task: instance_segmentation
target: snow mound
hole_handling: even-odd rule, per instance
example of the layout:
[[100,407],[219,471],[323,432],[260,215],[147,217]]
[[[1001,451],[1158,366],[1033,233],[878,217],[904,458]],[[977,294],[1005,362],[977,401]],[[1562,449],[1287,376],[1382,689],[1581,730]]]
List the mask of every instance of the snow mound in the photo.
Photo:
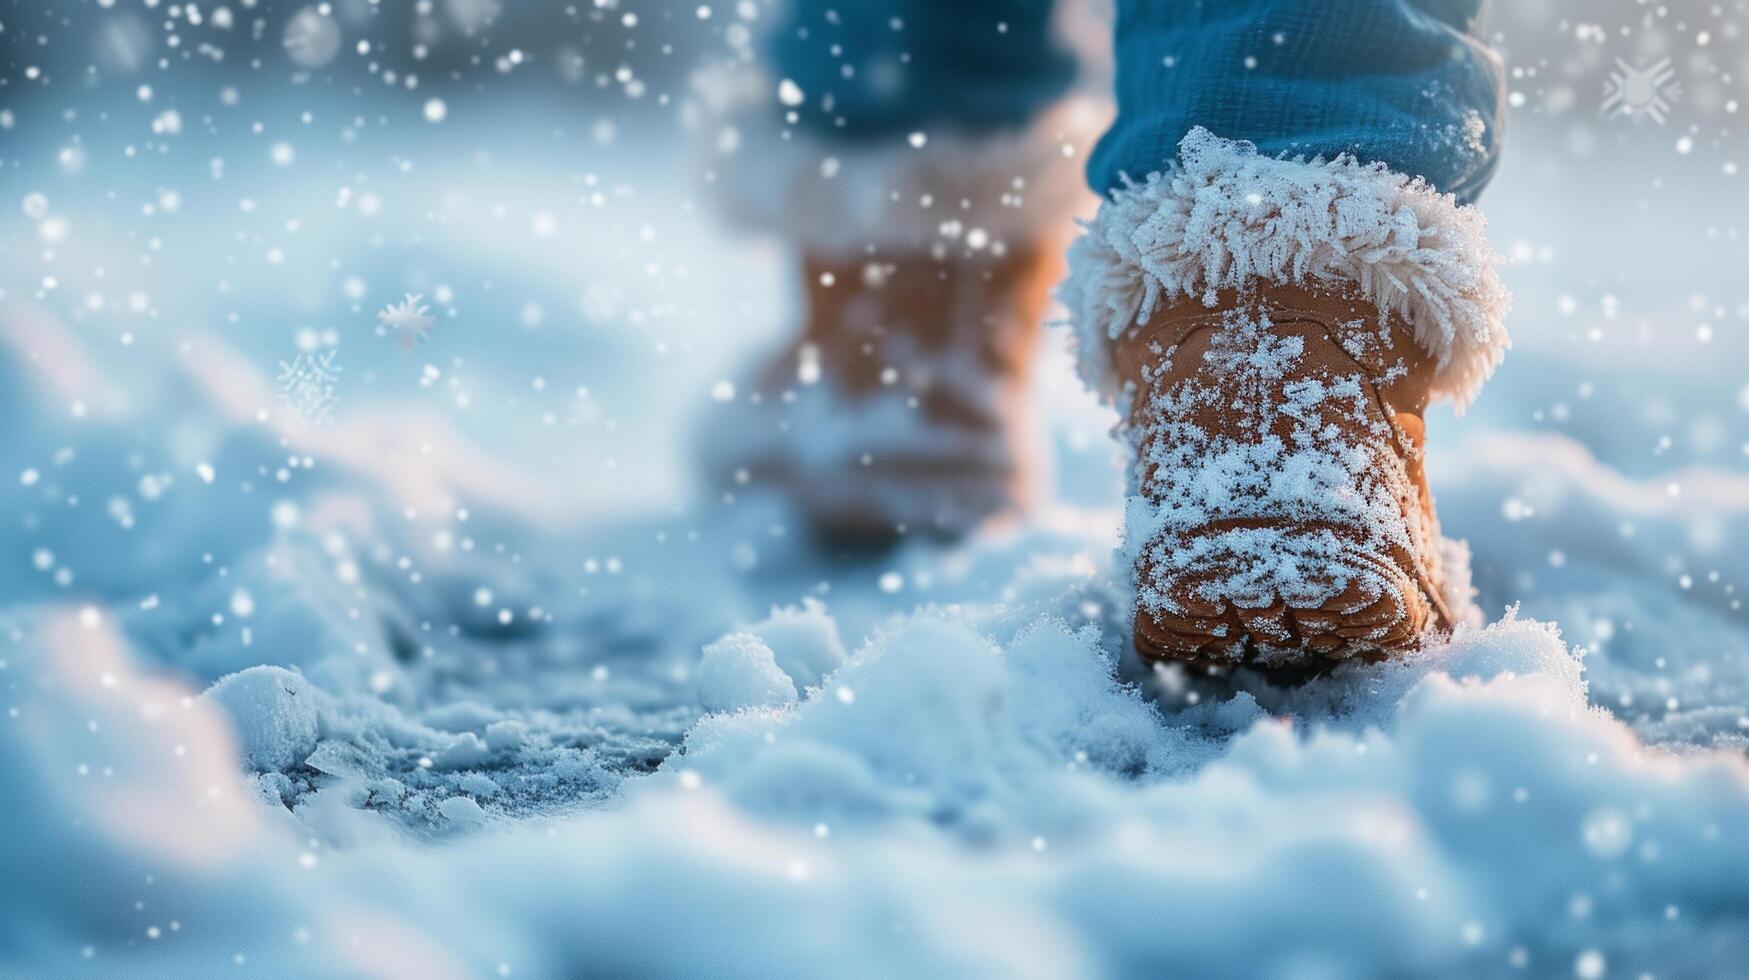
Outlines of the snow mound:
[[819,600],[808,597],[798,606],[773,607],[769,618],[746,628],[772,650],[777,665],[800,689],[819,685],[823,678],[845,662],[847,654],[836,623]]
[[224,677],[209,688],[204,697],[220,707],[230,719],[238,734],[244,766],[257,771],[284,771],[303,763],[317,747],[318,717],[314,690],[300,674],[279,667],[257,666]]
[[[1470,629],[1408,661],[1367,669],[1349,667],[1296,688],[1274,688],[1254,678],[1162,710],[1117,679],[1095,632],[1044,617],[1000,645],[962,616],[928,612],[876,639],[806,699],[781,711],[703,718],[659,777],[629,788],[637,807],[657,807],[674,792],[719,796],[739,812],[850,844],[822,859],[834,874],[875,875],[864,887],[917,894],[930,886],[897,870],[918,853],[915,834],[944,848],[936,875],[980,882],[979,894],[1026,894],[1058,932],[1067,927],[1070,970],[1102,975],[1327,976],[1494,973],[1524,964],[1540,974],[1563,973],[1582,955],[1630,970],[1660,963],[1703,973],[1749,951],[1740,933],[1749,873],[1749,769],[1731,756],[1676,758],[1642,746],[1623,724],[1588,706],[1580,662],[1551,626],[1510,616],[1484,629]],[[1697,943],[1676,953],[1645,941],[1679,935]],[[1242,965],[1231,950],[1254,951]]]
[[[1749,954],[1749,766],[1727,753],[1672,755],[1642,745],[1624,724],[1586,704],[1579,664],[1552,627],[1511,617],[1381,671],[1346,670],[1290,690],[1242,679],[1162,706],[1120,681],[1096,631],[1046,615],[999,641],[971,611],[929,611],[897,621],[806,697],[779,708],[703,716],[656,775],[626,780],[624,804],[547,821],[500,821],[475,795],[452,794],[434,807],[461,834],[442,848],[382,835],[341,848],[319,847],[306,822],[188,788],[223,784],[227,759],[203,748],[143,819],[114,794],[159,780],[160,758],[218,720],[218,699],[199,697],[160,721],[139,707],[176,700],[130,666],[117,636],[67,623],[13,658],[22,737],[0,740],[4,803],[17,804],[40,851],[24,869],[27,888],[0,892],[0,913],[13,918],[27,900],[40,921],[74,925],[30,934],[30,959],[53,964],[93,944],[92,975],[130,976],[132,933],[81,932],[78,908],[134,901],[142,876],[157,875],[143,924],[166,908],[187,926],[153,951],[164,974],[204,975],[244,954],[269,976],[338,972],[433,976],[563,976],[584,962],[605,972],[700,973],[741,965],[769,976],[1382,976],[1567,975],[1579,959],[1618,975],[1726,975]],[[70,757],[108,759],[113,782],[64,785]],[[94,642],[111,683],[44,683],[58,671],[88,663]],[[75,855],[83,869],[76,887],[43,874]],[[519,744],[529,733],[495,723],[484,746]],[[165,875],[164,861],[200,862],[204,873]],[[92,732],[80,718],[115,719]]]
[[803,702],[784,712],[709,716],[689,730],[682,753],[664,764],[664,771],[683,771],[717,785],[736,803],[760,815],[806,822],[924,816],[981,833],[1007,826],[1023,800],[1054,797],[1065,774],[1080,766],[1137,774],[1184,765],[1195,737],[1161,729],[1156,713],[1136,693],[1119,686],[1091,631],[1071,632],[1057,621],[1041,621],[1004,651],[961,619],[927,613],[870,644]]
[[700,703],[710,712],[731,712],[745,709],[781,705],[797,698],[795,685],[787,674],[778,667],[772,650],[758,637],[749,633],[733,633],[706,646],[696,675]]

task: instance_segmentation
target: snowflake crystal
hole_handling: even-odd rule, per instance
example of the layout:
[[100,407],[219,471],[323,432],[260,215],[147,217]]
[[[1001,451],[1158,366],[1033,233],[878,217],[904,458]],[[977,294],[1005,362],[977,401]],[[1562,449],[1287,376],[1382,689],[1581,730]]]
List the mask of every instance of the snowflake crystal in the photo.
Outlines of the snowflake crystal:
[[1658,124],[1663,124],[1681,90],[1670,60],[1666,58],[1646,67],[1637,67],[1619,59],[1605,86],[1605,99],[1602,105],[1603,114],[1609,118],[1627,116],[1638,122],[1647,118]]
[[281,361],[278,381],[282,403],[310,424],[324,424],[330,422],[333,408],[338,400],[334,390],[342,368],[335,362],[337,351],[330,349],[319,353],[302,353],[289,362]]
[[422,294],[405,294],[403,301],[398,304],[392,303],[385,306],[376,316],[382,329],[399,334],[402,348],[407,349],[428,339],[436,318],[429,315],[429,307],[422,304]]

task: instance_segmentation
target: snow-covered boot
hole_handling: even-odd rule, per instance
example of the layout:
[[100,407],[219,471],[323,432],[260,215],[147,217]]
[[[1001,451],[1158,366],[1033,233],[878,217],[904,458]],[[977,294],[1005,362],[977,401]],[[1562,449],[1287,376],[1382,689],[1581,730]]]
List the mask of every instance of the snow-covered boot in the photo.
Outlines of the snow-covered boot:
[[763,364],[738,410],[725,415],[737,431],[707,449],[726,493],[774,487],[796,504],[814,530],[833,539],[878,543],[910,530],[930,534],[960,534],[992,516],[1020,509],[1032,497],[1036,467],[1024,419],[1028,386],[1049,292],[1061,263],[1057,248],[1012,245],[999,254],[984,252],[939,258],[924,253],[886,261],[812,255],[805,258],[806,314],[800,335]]
[[1135,585],[1134,641],[1142,656],[1211,665],[1313,670],[1343,657],[1381,659],[1416,647],[1426,632],[1451,628],[1468,611],[1467,583],[1447,575],[1440,532],[1423,468],[1423,410],[1437,396],[1465,402],[1498,361],[1507,341],[1501,322],[1507,305],[1476,211],[1405,177],[1344,158],[1332,162],[1276,160],[1198,129],[1180,145],[1180,168],[1115,194],[1074,250],[1065,295],[1081,326],[1084,369],[1124,411],[1119,433],[1133,452],[1124,542]]
[[1192,300],[1167,305],[1115,343],[1115,368],[1136,392],[1123,431],[1136,459],[1131,536],[1137,544],[1135,645],[1143,655],[1210,662],[1377,654],[1412,646],[1427,628],[1449,628],[1454,619],[1444,603],[1438,525],[1422,467],[1422,412],[1429,399],[1435,364],[1398,325],[1382,322],[1375,308],[1359,298],[1289,286],[1226,297],[1213,311]]

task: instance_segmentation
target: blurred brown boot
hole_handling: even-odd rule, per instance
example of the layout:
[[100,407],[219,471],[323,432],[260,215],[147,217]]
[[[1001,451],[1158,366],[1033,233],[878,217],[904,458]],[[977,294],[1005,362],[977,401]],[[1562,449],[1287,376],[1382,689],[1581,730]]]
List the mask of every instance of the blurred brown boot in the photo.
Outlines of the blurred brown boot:
[[806,304],[799,334],[708,420],[701,453],[711,491],[731,501],[767,488],[796,506],[809,527],[827,537],[879,544],[907,533],[958,536],[988,519],[1022,509],[1034,492],[1038,467],[1022,417],[1049,294],[1063,268],[1062,246],[1093,201],[1081,173],[1087,149],[1106,120],[1101,106],[1068,98],[1021,125],[971,131],[937,126],[921,141],[905,130],[852,139],[798,125],[793,112],[773,112],[770,79],[746,87],[712,85],[708,174],[729,217],[739,226],[774,230],[801,255]]
[[1050,287],[1057,280],[1061,259],[1055,247],[1020,246],[937,257],[925,252],[888,259],[848,259],[817,255],[805,256],[806,316],[800,335],[760,369],[731,432],[721,432],[718,446],[707,447],[726,493],[774,487],[798,507],[813,530],[831,539],[876,545],[908,532],[957,536],[991,517],[1020,510],[1032,495],[1036,473],[1023,416]]
[[1189,300],[1165,306],[1114,343],[1114,367],[1136,392],[1122,431],[1136,453],[1138,506],[1132,506],[1128,531],[1137,589],[1135,645],[1142,656],[1209,664],[1303,665],[1323,659],[1378,658],[1416,646],[1425,631],[1454,625],[1444,598],[1438,525],[1423,469],[1423,412],[1429,400],[1436,363],[1397,325],[1385,325],[1371,304],[1340,292],[1276,285],[1245,298],[1223,296],[1213,309]]

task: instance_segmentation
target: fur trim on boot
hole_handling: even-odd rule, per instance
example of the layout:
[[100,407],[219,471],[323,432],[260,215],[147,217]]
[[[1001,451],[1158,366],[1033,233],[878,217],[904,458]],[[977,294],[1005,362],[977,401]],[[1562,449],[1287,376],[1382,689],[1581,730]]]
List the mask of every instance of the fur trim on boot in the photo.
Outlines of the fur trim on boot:
[[1084,379],[1115,401],[1121,394],[1110,360],[1110,342],[1164,305],[1186,297],[1212,307],[1221,292],[1244,294],[1259,286],[1294,284],[1347,291],[1353,287],[1386,318],[1407,323],[1417,344],[1437,361],[1432,393],[1465,407],[1501,359],[1509,343],[1504,323],[1510,297],[1495,273],[1496,258],[1485,238],[1483,214],[1420,181],[1344,155],[1331,160],[1285,160],[1260,155],[1249,144],[1222,139],[1199,127],[1181,141],[1177,166],[1115,192],[1069,251],[1069,278],[1059,292],[1076,326]]

